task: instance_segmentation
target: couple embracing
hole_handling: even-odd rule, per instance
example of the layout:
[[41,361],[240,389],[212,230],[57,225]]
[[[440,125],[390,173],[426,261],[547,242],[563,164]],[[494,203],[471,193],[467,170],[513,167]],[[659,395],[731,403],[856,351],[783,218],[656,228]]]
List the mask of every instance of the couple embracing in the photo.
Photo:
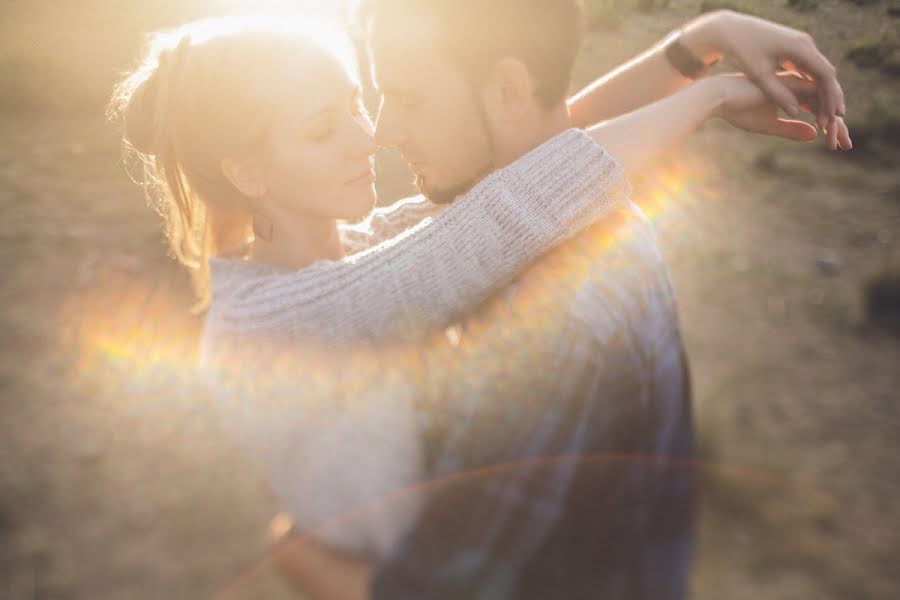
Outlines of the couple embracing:
[[[692,428],[688,369],[667,272],[648,221],[630,198],[627,174],[709,119],[721,118],[744,130],[803,142],[817,139],[816,127],[791,117],[811,111],[830,149],[850,149],[842,93],[832,67],[804,32],[725,10],[698,18],[572,97],[566,95],[583,28],[583,11],[578,0],[362,0],[358,9],[380,104],[374,119],[367,114],[354,50],[347,40],[309,23],[225,19],[193,23],[155,37],[144,63],[119,86],[112,106],[123,117],[125,142],[145,160],[148,188],[162,210],[172,253],[190,270],[205,316],[199,360],[227,428],[258,463],[288,519],[278,520],[272,558],[292,586],[310,598],[684,598],[692,541]],[[399,149],[421,194],[375,210],[374,155],[377,146]],[[743,72],[705,77],[709,65],[722,58]]]

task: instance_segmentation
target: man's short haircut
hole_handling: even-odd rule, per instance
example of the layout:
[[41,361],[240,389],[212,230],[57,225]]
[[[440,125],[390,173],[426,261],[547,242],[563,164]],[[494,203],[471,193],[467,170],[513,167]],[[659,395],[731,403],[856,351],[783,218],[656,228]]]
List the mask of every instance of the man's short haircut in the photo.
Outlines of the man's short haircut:
[[540,102],[548,108],[562,101],[568,92],[574,62],[579,49],[584,29],[584,12],[581,0],[360,0],[358,15],[361,24],[367,28],[373,19],[384,17],[390,22],[392,16],[406,12],[425,12],[435,16],[442,29],[444,46],[449,55],[469,76],[476,83],[480,83],[498,61],[506,57],[519,58],[526,66],[536,81],[536,94]]

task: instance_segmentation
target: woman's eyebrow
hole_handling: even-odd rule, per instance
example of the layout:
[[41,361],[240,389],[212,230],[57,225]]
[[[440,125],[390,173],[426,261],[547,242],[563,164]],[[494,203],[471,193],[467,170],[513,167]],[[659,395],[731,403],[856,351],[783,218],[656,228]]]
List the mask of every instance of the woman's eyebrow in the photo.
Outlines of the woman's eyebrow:
[[[332,103],[318,109],[314,109],[304,116],[297,121],[302,125],[318,117],[336,112],[343,103]],[[362,88],[358,86],[355,86],[349,89],[350,97],[353,101],[363,98],[363,92]]]
[[335,112],[336,109],[334,105],[328,105],[328,106],[312,111],[306,115],[299,119],[299,124],[304,125],[309,122],[321,116],[331,113]]

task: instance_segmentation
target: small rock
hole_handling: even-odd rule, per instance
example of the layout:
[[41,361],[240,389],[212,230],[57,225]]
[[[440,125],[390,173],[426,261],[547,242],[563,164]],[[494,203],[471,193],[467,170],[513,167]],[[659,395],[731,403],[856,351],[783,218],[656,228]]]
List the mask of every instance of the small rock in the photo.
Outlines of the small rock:
[[816,266],[820,274],[827,277],[833,277],[840,274],[843,266],[839,259],[834,254],[824,254],[816,259]]

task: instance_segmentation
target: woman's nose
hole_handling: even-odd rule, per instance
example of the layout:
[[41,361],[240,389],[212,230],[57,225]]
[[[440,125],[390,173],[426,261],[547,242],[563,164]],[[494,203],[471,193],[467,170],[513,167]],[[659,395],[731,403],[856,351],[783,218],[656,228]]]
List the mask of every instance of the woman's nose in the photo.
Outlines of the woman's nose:
[[374,140],[374,128],[369,117],[364,114],[355,118],[356,125],[354,128],[352,144],[353,152],[354,156],[364,156],[373,155],[376,151],[377,147]]

